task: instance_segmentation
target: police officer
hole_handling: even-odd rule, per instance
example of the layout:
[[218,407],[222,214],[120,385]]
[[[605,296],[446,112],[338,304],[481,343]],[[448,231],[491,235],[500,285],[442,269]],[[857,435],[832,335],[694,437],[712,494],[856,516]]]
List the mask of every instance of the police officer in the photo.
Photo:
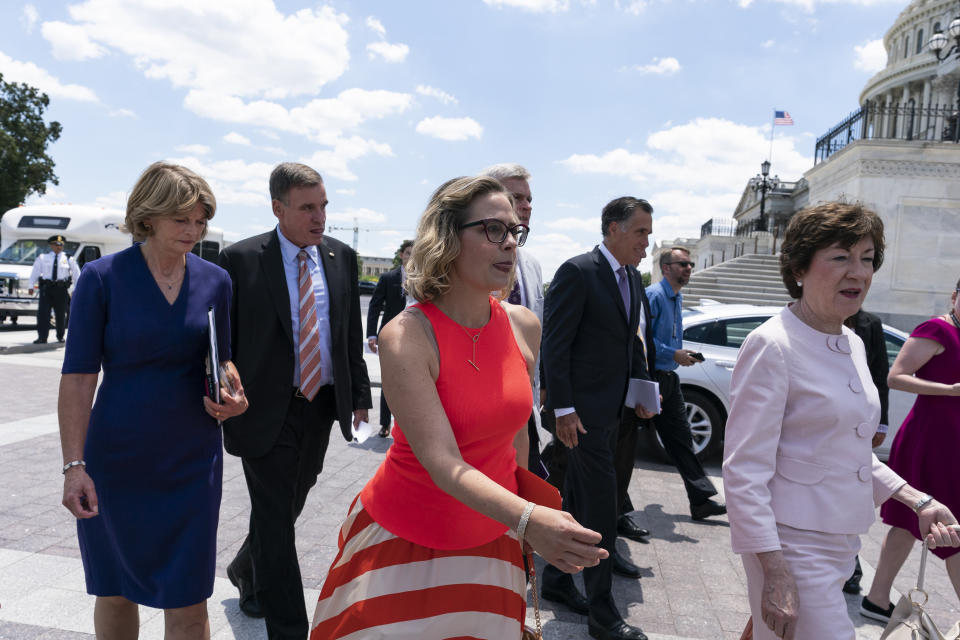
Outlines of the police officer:
[[42,254],[35,259],[29,282],[32,290],[39,282],[39,301],[37,319],[38,338],[33,344],[47,344],[50,327],[50,312],[52,307],[55,317],[57,341],[63,343],[66,326],[65,318],[69,303],[68,291],[73,281],[79,277],[79,269],[74,259],[63,253],[65,238],[61,235],[53,235],[48,240],[51,252]]

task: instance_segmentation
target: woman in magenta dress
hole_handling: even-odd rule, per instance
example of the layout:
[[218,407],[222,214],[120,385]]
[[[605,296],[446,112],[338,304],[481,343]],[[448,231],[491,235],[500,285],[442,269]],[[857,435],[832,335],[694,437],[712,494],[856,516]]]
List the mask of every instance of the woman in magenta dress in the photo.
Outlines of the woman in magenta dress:
[[[951,307],[947,314],[933,318],[919,325],[904,345],[890,370],[888,381],[890,388],[918,394],[914,405],[897,434],[892,445],[888,465],[915,487],[932,495],[956,513],[960,508],[960,485],[955,474],[957,453],[960,449],[960,280],[951,296]],[[889,599],[892,583],[919,536],[916,516],[904,505],[890,501],[881,508],[882,520],[891,527],[884,542],[871,590],[862,603],[867,611],[882,610],[888,613],[893,609]],[[932,552],[945,561],[947,571],[956,592],[960,596],[960,547],[938,547]]]

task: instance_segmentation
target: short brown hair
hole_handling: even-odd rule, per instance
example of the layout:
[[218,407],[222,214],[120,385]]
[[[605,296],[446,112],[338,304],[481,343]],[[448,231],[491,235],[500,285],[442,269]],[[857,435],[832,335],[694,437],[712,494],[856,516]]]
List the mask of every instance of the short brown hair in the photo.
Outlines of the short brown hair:
[[877,214],[860,203],[828,202],[804,209],[792,217],[785,232],[780,258],[780,270],[783,281],[791,297],[798,299],[802,297],[802,287],[797,284],[797,275],[808,270],[816,252],[837,243],[844,248],[849,248],[864,238],[870,237],[874,243],[873,271],[877,271],[883,263],[885,245],[883,222]]
[[201,205],[208,220],[212,219],[216,210],[216,201],[209,184],[199,175],[183,166],[161,162],[154,162],[141,175],[134,186],[128,198],[123,230],[132,234],[135,241],[143,241],[154,232],[145,222],[148,218],[182,215],[193,210],[197,204]]
[[[449,274],[451,266],[461,251],[460,235],[469,207],[475,199],[488,193],[503,193],[513,208],[513,198],[496,178],[488,177],[460,177],[444,182],[433,194],[427,207],[419,220],[413,251],[408,265],[406,289],[418,302],[430,301],[446,292],[450,286]],[[513,277],[505,289],[508,294],[513,285]]]
[[667,251],[661,251],[659,258],[659,265],[662,272],[662,267],[667,264],[667,258],[672,256],[673,251],[680,251],[687,254],[687,256],[691,256],[691,252],[687,248],[680,246],[673,246]]
[[269,180],[269,188],[271,200],[278,200],[287,205],[290,188],[308,188],[324,184],[321,175],[314,169],[304,164],[291,162],[278,164],[272,171]]

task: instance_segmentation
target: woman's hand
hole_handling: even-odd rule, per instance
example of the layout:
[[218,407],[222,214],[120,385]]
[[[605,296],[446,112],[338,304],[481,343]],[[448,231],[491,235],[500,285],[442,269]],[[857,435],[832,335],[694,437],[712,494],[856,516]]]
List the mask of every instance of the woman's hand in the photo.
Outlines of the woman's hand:
[[763,623],[774,632],[776,636],[785,640],[793,640],[799,612],[799,600],[797,586],[780,550],[757,554],[763,567],[764,579],[761,597],[761,615]]
[[223,365],[227,379],[234,390],[233,394],[223,387],[220,392],[221,404],[216,403],[206,395],[203,399],[206,412],[217,420],[224,420],[244,413],[249,405],[245,395],[239,375],[232,361],[225,361]]
[[919,521],[918,525],[921,532],[927,532],[925,536],[929,548],[933,549],[940,546],[956,547],[960,545],[960,536],[956,527],[957,521],[949,508],[935,500],[919,510],[918,517]]
[[87,519],[98,515],[98,500],[93,481],[86,472],[84,467],[80,465],[68,469],[64,475],[64,489],[62,503],[77,519]]
[[596,546],[601,540],[601,535],[578,524],[569,513],[537,505],[531,514],[525,533],[525,550],[529,546],[543,557],[549,563],[567,573],[577,573],[587,566],[595,566],[609,555],[606,550]]

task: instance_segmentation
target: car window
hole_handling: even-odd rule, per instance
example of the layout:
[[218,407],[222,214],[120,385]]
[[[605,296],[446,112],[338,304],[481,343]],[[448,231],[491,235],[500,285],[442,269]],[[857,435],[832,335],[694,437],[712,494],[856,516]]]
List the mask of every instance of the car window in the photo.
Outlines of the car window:
[[683,336],[683,340],[718,346],[725,346],[725,333],[723,323],[720,321],[714,320],[695,325],[684,329]]
[[765,322],[769,318],[765,317],[754,317],[750,318],[742,318],[727,320],[725,324],[725,331],[726,337],[724,345],[729,347],[738,348],[742,345],[748,334]]
[[904,343],[904,340],[898,336],[886,332],[884,333],[885,343],[889,365],[892,366],[898,354]]

